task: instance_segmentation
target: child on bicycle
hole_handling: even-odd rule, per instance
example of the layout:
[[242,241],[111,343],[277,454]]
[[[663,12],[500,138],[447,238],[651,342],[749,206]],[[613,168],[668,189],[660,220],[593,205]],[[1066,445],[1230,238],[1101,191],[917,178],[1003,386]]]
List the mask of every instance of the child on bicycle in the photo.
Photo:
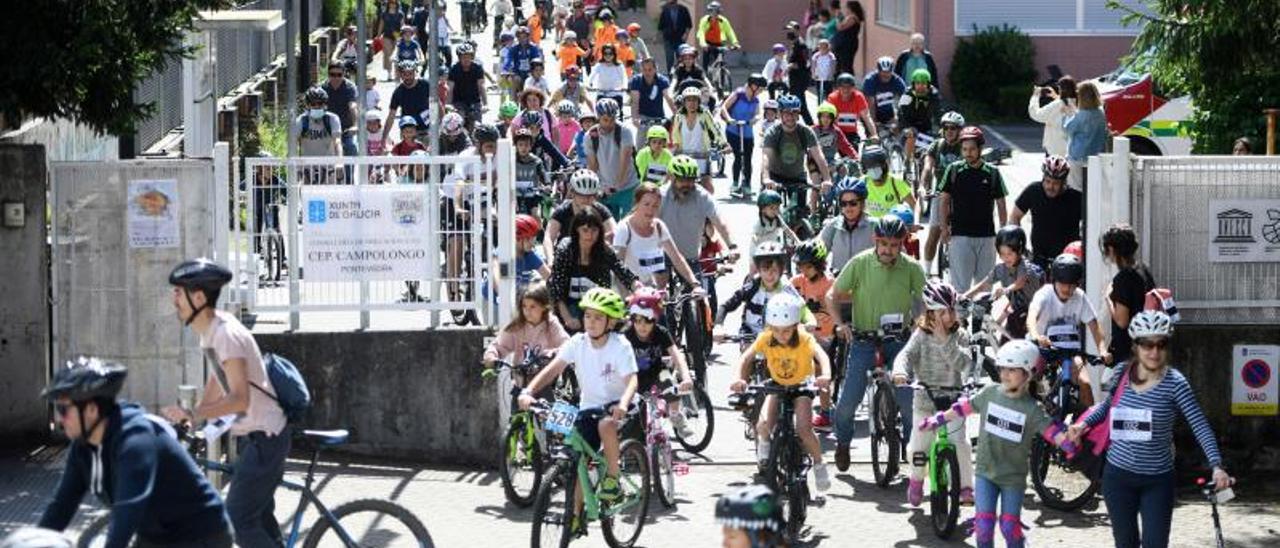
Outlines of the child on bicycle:
[[[971,359],[968,349],[968,334],[960,327],[955,308],[958,299],[955,289],[947,283],[931,279],[923,289],[922,298],[926,313],[919,316],[916,328],[903,348],[894,359],[892,377],[895,385],[904,385],[914,379],[933,387],[961,387],[971,372]],[[917,508],[923,500],[923,481],[925,473],[925,456],[935,436],[918,428],[910,437],[909,445],[911,470],[908,487],[908,503]],[[960,472],[960,504],[967,506],[973,504],[972,448],[961,424],[959,429],[951,439],[956,446]],[[925,391],[916,391],[913,401],[913,416],[929,416],[937,411],[935,403]]]
[[[800,240],[780,217],[783,198],[779,192],[772,190],[763,190],[756,198],[758,216],[752,234],[752,250],[765,242],[776,242],[786,249],[795,246]],[[757,271],[753,262],[749,271],[752,275]],[[789,272],[790,265],[786,265]]]
[[526,214],[518,214],[515,220],[516,238],[517,236],[515,266],[517,286],[517,291],[526,290],[533,282],[533,274],[538,274],[540,281],[544,282],[550,278],[551,272],[545,260],[538,252],[537,238],[542,229],[540,221],[536,217]]
[[974,534],[978,548],[994,547],[997,502],[1000,506],[999,527],[1008,547],[1020,548],[1026,545],[1020,516],[1029,468],[1029,457],[1036,434],[1072,455],[1078,448],[1067,438],[1065,426],[1049,417],[1032,396],[1035,384],[1030,381],[1041,360],[1039,350],[1034,343],[1027,340],[1013,340],[1002,346],[996,354],[995,363],[1000,372],[1000,384],[986,387],[971,399],[961,399],[951,407],[921,421],[918,429],[928,432],[949,422],[978,412],[982,426],[978,438],[976,461]]
[[520,305],[515,311],[515,317],[498,334],[496,338],[484,351],[483,362],[486,368],[491,368],[496,360],[514,357],[513,362],[520,359],[526,351],[532,351],[541,356],[550,357],[568,340],[569,336],[558,319],[550,311],[551,300],[549,291],[545,283],[540,282],[527,287],[520,298]]
[[[779,114],[779,103],[774,99],[769,99],[764,101],[762,109],[763,113],[759,131],[755,135],[766,135],[772,127],[780,123]],[[761,139],[759,146],[763,146],[763,139]]]
[[[823,309],[823,299],[835,281],[827,272],[827,263],[828,251],[824,243],[816,238],[799,244],[795,253],[795,262],[798,267],[799,273],[791,279],[791,284],[805,301],[806,306],[817,322],[817,328],[813,332],[822,348],[826,351],[829,357],[834,355],[834,321]],[[818,428],[827,429],[831,427],[831,417],[832,402],[830,390],[824,390],[819,393],[819,409],[813,419],[813,425]]]
[[[1104,362],[1110,363],[1107,342],[1099,325],[1093,305],[1079,286],[1084,274],[1084,265],[1079,258],[1065,253],[1058,256],[1051,265],[1052,284],[1040,288],[1034,295],[1030,303],[1026,323],[1027,334],[1026,339],[1034,342],[1044,349],[1052,348],[1079,351],[1084,350],[1083,328],[1087,326],[1093,336]],[[1073,380],[1080,388],[1080,403],[1085,407],[1092,405],[1101,391],[1101,386],[1095,386],[1092,372],[1088,370],[1080,356],[1074,356],[1072,370]]]
[[579,303],[583,313],[583,331],[574,335],[561,346],[557,355],[521,392],[518,402],[521,409],[528,409],[535,401],[534,394],[542,387],[550,384],[572,363],[580,391],[580,410],[575,427],[584,440],[593,447],[602,447],[607,465],[606,476],[600,485],[599,500],[606,503],[618,500],[621,496],[619,456],[620,446],[618,433],[638,387],[637,368],[633,349],[625,337],[613,330],[617,322],[625,317],[626,306],[621,296],[611,289],[595,287],[585,293]]
[[514,100],[506,100],[500,105],[499,112],[499,120],[496,126],[500,135],[509,135],[511,126],[513,125],[515,117],[520,113],[520,107]]
[[517,209],[522,213],[529,213],[535,210],[541,201],[540,189],[548,184],[547,171],[542,159],[533,153],[534,136],[531,128],[522,127],[515,130],[514,143],[516,151],[515,168],[515,182]]
[[[719,309],[716,320],[716,325],[721,325],[728,313],[745,305],[739,334],[751,340],[764,331],[766,304],[775,295],[786,293],[799,298],[799,294],[793,286],[782,281],[783,270],[790,257],[780,243],[773,241],[765,241],[754,248],[752,260],[756,273],[749,276],[747,280]],[[812,321],[812,315],[805,309],[807,323]]]
[[556,105],[556,118],[553,124],[552,133],[556,135],[555,145],[561,153],[571,158],[576,138],[582,130],[581,124],[578,120],[579,110],[578,105],[571,100],[563,99]]
[[[639,393],[646,393],[655,385],[674,384],[670,369],[663,367],[663,357],[669,357],[681,380],[677,387],[682,394],[693,390],[693,378],[684,359],[683,353],[666,327],[658,323],[662,315],[664,294],[652,288],[642,287],[627,298],[630,321],[623,333],[635,352],[637,368],[638,389]],[[690,438],[694,435],[681,412],[679,399],[670,399],[667,408],[672,427],[681,438]]]
[[585,168],[587,164],[587,156],[585,146],[585,137],[588,133],[597,123],[598,119],[595,113],[591,111],[582,111],[579,117],[580,131],[575,135],[574,139],[573,152],[570,156],[575,164],[581,168]]
[[996,316],[1005,318],[1004,325],[1010,339],[1023,338],[1026,334],[1028,308],[1032,299],[1043,283],[1043,271],[1026,257],[1026,234],[1019,225],[1008,225],[997,230],[995,243],[999,259],[989,274],[962,295],[966,299],[971,299],[976,295],[990,289],[993,301],[1007,295],[1008,303],[1003,313]]
[[724,494],[717,500],[715,508],[716,523],[722,526],[723,548],[776,548],[788,546],[784,529],[785,524],[782,509],[769,487],[757,484],[739,488]]
[[[738,378],[730,387],[735,394],[745,391],[757,354],[762,354],[771,379],[778,384],[788,386],[803,384],[812,375],[818,390],[826,389],[830,382],[828,358],[813,335],[800,328],[802,312],[807,310],[803,299],[793,294],[779,294],[769,299],[765,313],[767,327],[740,357]],[[830,489],[830,479],[823,457],[822,448],[812,426],[812,396],[800,396],[795,399],[795,432],[812,460],[816,488],[822,493]],[[779,400],[778,395],[770,394],[764,400],[759,421],[756,426],[757,458],[762,465],[767,462],[771,450],[770,434],[777,419]]]
[[669,133],[663,126],[655,124],[647,129],[646,136],[648,146],[638,151],[635,157],[635,163],[637,172],[644,182],[648,182],[661,186],[669,182],[670,165],[674,157],[667,145],[669,138]]

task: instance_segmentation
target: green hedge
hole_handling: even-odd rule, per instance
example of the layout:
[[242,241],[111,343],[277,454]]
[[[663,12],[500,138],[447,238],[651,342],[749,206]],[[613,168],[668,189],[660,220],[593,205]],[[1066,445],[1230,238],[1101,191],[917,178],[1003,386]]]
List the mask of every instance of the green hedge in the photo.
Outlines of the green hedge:
[[959,38],[949,77],[952,91],[958,103],[972,110],[964,112],[966,117],[985,118],[990,117],[1003,118],[1024,117],[1027,94],[1036,77],[1034,65],[1036,51],[1030,37],[1016,27],[1007,25],[979,30],[975,25],[973,37]]

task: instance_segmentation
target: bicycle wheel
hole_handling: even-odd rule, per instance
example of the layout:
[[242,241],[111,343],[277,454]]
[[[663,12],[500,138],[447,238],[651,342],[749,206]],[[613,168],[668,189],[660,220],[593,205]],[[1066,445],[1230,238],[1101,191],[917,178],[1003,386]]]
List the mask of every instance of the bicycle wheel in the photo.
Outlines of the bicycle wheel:
[[718,63],[719,71],[719,75],[716,82],[718,87],[719,97],[722,102],[733,89],[732,77],[727,67],[724,62],[722,57]]
[[655,476],[653,484],[654,490],[663,506],[667,508],[674,508],[676,504],[675,495],[675,477],[672,452],[668,444],[651,446],[650,451],[652,456],[650,460]]
[[635,545],[642,531],[648,511],[651,473],[648,464],[649,460],[642,443],[635,440],[628,440],[622,443],[620,450],[620,475],[619,480],[624,493],[620,500],[604,508],[601,519],[602,530],[607,543],[611,548],[630,548]]
[[406,508],[387,500],[361,499],[341,505],[332,511],[333,521],[322,517],[314,524],[304,543],[304,548],[331,547],[349,547],[343,538],[344,534],[353,541],[355,546],[370,547],[413,545],[422,548],[433,548],[434,544],[425,526]]
[[931,520],[934,532],[939,538],[947,539],[954,533],[958,520],[960,508],[959,498],[960,494],[960,470],[954,448],[948,447],[938,451],[932,472],[935,476],[936,489],[930,494]]
[[699,384],[705,386],[706,374],[706,358],[705,347],[708,343],[704,338],[705,331],[702,325],[702,319],[696,302],[687,302],[681,308],[680,327],[683,331],[686,355],[691,371],[695,374]]
[[809,497],[809,490],[807,480],[802,477],[792,478],[792,485],[787,492],[787,534],[792,541],[798,540],[800,536],[807,517],[807,505]]
[[938,278],[945,278],[947,273],[949,270],[949,243],[944,241],[939,243],[936,256],[937,274]]
[[539,487],[534,506],[532,521],[531,546],[535,548],[555,547],[567,548],[573,537],[571,525],[573,516],[575,484],[577,478],[569,463],[558,463],[547,471]]
[[533,504],[540,484],[543,470],[543,458],[541,449],[533,435],[533,426],[527,422],[532,420],[527,413],[520,413],[512,417],[501,445],[502,453],[500,460],[500,475],[506,499],[516,506],[524,508]]
[[80,535],[76,544],[77,548],[99,548],[105,546],[108,529],[110,522],[110,514],[95,519]]
[[1061,511],[1070,512],[1079,510],[1092,500],[1100,488],[1100,482],[1091,481],[1083,472],[1071,467],[1064,453],[1041,438],[1037,438],[1033,443],[1030,457],[1030,473],[1034,491],[1045,506]]
[[682,404],[680,412],[685,418],[686,423],[695,434],[689,439],[677,436],[677,440],[686,451],[693,453],[700,453],[708,447],[714,430],[715,416],[711,401],[705,390],[696,385],[691,393],[681,397]]
[[900,457],[901,439],[897,429],[898,411],[892,392],[879,382],[875,382],[876,387],[873,397],[871,419],[874,423],[875,430],[871,442],[873,471],[876,483],[880,487],[886,487],[897,476]]

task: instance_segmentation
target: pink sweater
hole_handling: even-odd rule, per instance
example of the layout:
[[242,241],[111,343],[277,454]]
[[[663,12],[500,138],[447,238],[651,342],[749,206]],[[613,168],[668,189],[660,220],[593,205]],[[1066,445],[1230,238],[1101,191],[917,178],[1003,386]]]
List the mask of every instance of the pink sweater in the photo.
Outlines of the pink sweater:
[[514,329],[503,329],[498,335],[497,339],[485,351],[484,356],[486,360],[507,358],[514,355],[516,360],[521,360],[527,347],[540,348],[540,354],[553,354],[569,337],[559,320],[548,312],[549,318],[538,326],[526,324]]

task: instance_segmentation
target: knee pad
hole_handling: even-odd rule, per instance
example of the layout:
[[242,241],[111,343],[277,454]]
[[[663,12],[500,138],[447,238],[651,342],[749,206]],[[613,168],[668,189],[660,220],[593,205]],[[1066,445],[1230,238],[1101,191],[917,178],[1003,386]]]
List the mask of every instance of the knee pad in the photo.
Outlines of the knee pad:
[[990,512],[979,512],[975,515],[974,522],[974,530],[975,540],[979,543],[992,543],[994,540],[995,521],[996,517],[994,513]]
[[1012,543],[1021,541],[1025,539],[1023,528],[1020,519],[1019,515],[1005,513],[1000,516],[1000,525],[1001,533],[1007,542]]

